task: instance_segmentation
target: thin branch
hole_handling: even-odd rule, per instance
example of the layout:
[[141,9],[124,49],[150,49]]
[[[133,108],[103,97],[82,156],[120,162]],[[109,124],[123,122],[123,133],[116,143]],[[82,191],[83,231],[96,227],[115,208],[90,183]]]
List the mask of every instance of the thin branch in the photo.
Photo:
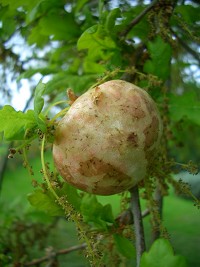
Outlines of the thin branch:
[[[157,209],[159,216],[160,214],[160,219],[162,219],[163,203],[163,197],[160,190],[158,186],[157,187],[155,193],[155,194],[154,198],[157,204]],[[161,232],[160,229],[159,225],[157,225],[156,230],[153,230],[152,233],[152,240],[153,242],[160,237]]]
[[135,25],[138,24],[143,17],[157,4],[158,0],[154,0],[149,6],[140,13],[137,17],[132,20],[128,26],[121,34],[121,36],[126,36]]
[[133,216],[134,225],[135,237],[136,255],[136,267],[139,267],[140,263],[141,256],[145,250],[145,246],[144,229],[143,225],[141,209],[139,197],[139,193],[138,186],[134,186],[130,191],[131,195],[131,208]]
[[63,249],[56,252],[52,251],[46,256],[43,257],[39,259],[36,259],[30,262],[24,263],[23,266],[33,266],[43,263],[43,262],[51,260],[53,258],[55,258],[60,255],[68,254],[74,251],[81,250],[86,248],[86,243],[84,243],[80,245],[73,246],[67,249]]
[[[131,209],[128,209],[126,210],[119,215],[119,216],[114,220],[118,223],[122,225],[129,225],[133,224],[133,217]],[[149,209],[145,209],[147,210],[142,211],[142,218],[144,218],[150,214],[150,210]]]
[[150,213],[150,211],[151,210],[147,209],[143,211],[142,214],[142,218],[143,218],[149,215]]

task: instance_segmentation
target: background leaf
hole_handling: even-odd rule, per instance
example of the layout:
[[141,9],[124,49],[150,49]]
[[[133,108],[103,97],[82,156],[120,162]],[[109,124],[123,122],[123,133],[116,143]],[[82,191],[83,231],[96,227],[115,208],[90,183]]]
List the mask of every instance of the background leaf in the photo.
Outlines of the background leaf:
[[75,22],[75,21],[72,14],[64,14],[66,15],[59,14],[59,10],[54,10],[53,12],[51,11],[45,16],[40,20],[39,25],[40,29],[40,33],[45,36],[52,36],[54,40],[69,40],[67,39],[78,37],[80,32],[79,27]]
[[[158,107],[164,120],[166,127],[162,144],[166,152],[160,159],[169,162],[172,156],[176,162],[184,163],[189,161],[200,162],[199,113],[199,38],[200,34],[199,19],[200,9],[197,4],[198,0],[188,1],[160,1],[158,5],[152,1],[133,1],[129,0],[115,1],[96,1],[80,0],[74,1],[58,0],[1,0],[0,9],[0,105],[0,109],[6,104],[32,104],[27,95],[32,95],[40,79],[47,82],[45,91],[41,87],[36,90],[34,110],[19,113],[11,108],[0,111],[0,135],[11,140],[22,139],[23,141],[15,143],[18,148],[31,142],[28,157],[36,177],[41,167],[38,154],[41,143],[38,128],[47,134],[47,142],[53,143],[52,131],[48,134],[46,128],[47,121],[44,112],[44,100],[50,118],[65,107],[65,103],[58,104],[60,100],[66,100],[66,88],[71,87],[78,96],[95,84],[108,79],[123,79],[148,90],[154,100],[159,100]],[[135,266],[134,251],[132,242],[120,235],[121,231],[126,234],[126,229],[117,227],[113,214],[117,217],[129,199],[125,195],[108,197],[99,196],[95,198],[79,191],[63,182],[63,187],[55,189],[58,196],[64,196],[75,208],[79,219],[79,212],[84,220],[83,228],[101,235],[100,245],[102,258],[101,263],[106,266],[130,266]],[[63,217],[47,229],[47,234],[42,241],[41,225],[37,226],[39,230],[34,237],[30,232],[35,229],[31,227],[32,221],[26,217],[22,223],[28,226],[28,238],[15,238],[13,229],[19,229],[15,226],[7,230],[0,228],[0,241],[5,236],[4,242],[0,242],[0,250],[4,252],[9,261],[7,265],[18,265],[44,256],[46,247],[52,246],[56,251],[77,244],[76,234],[69,226],[74,224],[65,221]],[[173,233],[173,244],[176,249],[186,256],[191,267],[200,266],[196,243],[198,228],[198,219],[189,202],[182,205],[182,212],[187,218],[179,224],[180,218],[171,207],[176,205],[175,196],[170,205],[164,205],[164,211],[170,210],[168,217],[169,233]],[[14,201],[31,190],[30,180],[24,179],[27,174],[19,172],[18,155],[15,161],[10,161],[6,170],[7,175],[0,174],[1,204],[9,204]],[[52,215],[61,214],[51,194],[44,195],[43,191],[36,192],[30,197],[33,204]],[[65,266],[68,261],[70,265],[85,265],[79,255],[71,253],[57,257],[60,265]],[[17,223],[14,216],[24,213],[18,204],[13,207],[12,212],[0,212],[1,218],[9,216],[11,224]],[[7,155],[8,144],[1,143],[1,163]],[[45,157],[48,163],[52,163],[51,145],[46,142],[48,151]],[[166,171],[165,162],[157,165],[159,174]],[[60,236],[53,244],[49,229]],[[145,220],[148,241],[152,232]],[[32,129],[24,143],[24,135],[27,129]],[[73,255],[80,261],[76,264],[72,259]],[[16,94],[22,101],[16,103]],[[165,180],[159,180],[166,189]],[[48,217],[49,224],[56,219]],[[37,240],[41,245],[32,246]],[[197,229],[191,233],[191,225]],[[21,205],[25,205],[26,201],[20,200]],[[25,183],[29,183],[29,188],[25,189]],[[171,257],[174,262],[174,255],[171,250]],[[157,259],[157,253],[154,253],[154,260]],[[114,242],[111,235],[116,234]],[[160,267],[164,263],[159,259]],[[32,141],[35,136],[38,142]],[[146,265],[152,267],[147,260]],[[38,161],[35,167],[35,157]],[[56,104],[52,109],[47,108]],[[34,240],[29,242],[32,235]],[[148,7],[152,3],[155,7]],[[167,171],[170,172],[168,163]]]
[[157,76],[162,79],[165,80],[169,77],[170,71],[171,50],[171,48],[169,44],[163,41],[161,37],[157,36],[153,41],[148,41],[147,46],[150,56],[151,59],[146,61],[144,65],[144,71],[148,73],[150,73]]
[[173,121],[178,121],[182,119],[183,118],[187,119],[196,124],[200,125],[200,100],[197,95],[194,91],[190,91],[192,92],[187,92],[182,95],[177,95],[171,94],[169,97],[169,102],[170,102],[169,106],[170,116]]
[[176,12],[181,15],[184,20],[185,21],[190,24],[194,26],[194,24],[199,25],[196,23],[200,20],[199,19],[200,6],[195,6],[195,7],[191,5],[189,5],[183,4],[185,5],[180,5],[176,6],[175,11]]
[[114,223],[115,220],[113,215],[112,206],[109,204],[105,204],[107,205],[103,206],[101,213],[101,219],[107,222]]
[[[107,204],[103,206],[100,202],[98,202],[97,198],[95,195],[85,194],[81,201],[81,203],[80,210],[84,217],[84,220],[87,222],[93,223],[94,226],[101,229],[107,230],[107,223],[113,223],[114,221],[113,212],[112,214],[112,209],[111,205]],[[108,211],[111,214],[107,214]]]
[[121,13],[119,8],[114,8],[116,9],[111,10],[107,16],[106,17],[105,27],[108,32],[112,34],[116,21],[117,18],[121,16]]
[[155,241],[148,252],[144,252],[141,258],[140,267],[187,267],[186,261],[184,257],[180,256],[175,256],[173,250],[173,249],[169,241],[165,239],[160,238]]
[[29,68],[28,70],[23,72],[22,74],[18,76],[17,81],[20,81],[22,79],[27,79],[31,78],[34,74],[39,73],[43,75],[47,75],[56,71],[52,68]]
[[46,125],[44,116],[41,113],[42,110],[44,105],[44,100],[42,96],[43,96],[45,91],[46,85],[44,83],[40,82],[39,83],[36,88],[35,92],[34,101],[34,106],[35,118],[37,122],[38,128],[44,132],[46,132]]
[[45,89],[45,84],[41,82],[37,85],[35,92],[34,101],[34,110],[36,114],[36,115],[40,114],[43,108],[44,104],[44,100],[42,96],[44,95]]
[[45,192],[45,194],[42,190],[38,189],[33,192],[27,195],[29,201],[31,205],[38,209],[38,210],[43,211],[49,215],[54,216],[64,216],[64,212],[60,205],[56,203],[56,199],[54,197],[50,192]]
[[56,87],[57,91],[58,89],[63,92],[65,89],[65,92],[68,87],[72,88],[75,93],[78,93],[86,91],[96,80],[97,76],[97,74],[86,74],[83,76],[78,75],[76,74],[72,74],[65,72],[61,72],[58,74],[54,75],[54,78],[49,81],[46,85],[46,93],[48,94],[53,93]]
[[0,132],[3,131],[4,133],[4,138],[7,140],[20,140],[24,139],[24,135],[26,130],[34,127],[38,124],[36,123],[34,111],[30,110],[28,110],[25,114],[21,111],[17,111],[12,107],[8,105],[5,105],[0,111],[0,122],[1,120],[0,127]]
[[114,48],[115,49],[116,49],[116,45],[115,43],[106,32],[102,27],[103,26],[94,25],[86,30],[80,37],[77,43],[77,46],[79,50],[87,49],[88,51],[88,57],[94,60],[104,59],[105,60],[112,56]]
[[60,196],[65,195],[66,195],[67,199],[73,206],[76,210],[80,210],[81,200],[81,198],[76,188],[67,183],[64,183],[64,184],[61,190],[60,189],[58,193]]
[[114,238],[116,246],[119,252],[125,257],[131,259],[131,258],[135,258],[136,252],[132,242],[126,238],[118,234],[114,234]]

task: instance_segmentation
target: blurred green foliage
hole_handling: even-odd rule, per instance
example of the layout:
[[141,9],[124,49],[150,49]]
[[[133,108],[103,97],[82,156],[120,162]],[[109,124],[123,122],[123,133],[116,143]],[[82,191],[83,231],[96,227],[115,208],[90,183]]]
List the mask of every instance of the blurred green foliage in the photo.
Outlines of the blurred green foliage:
[[[53,123],[57,117],[47,118],[49,106],[60,101],[58,106],[61,110],[67,106],[66,88],[70,87],[79,96],[93,85],[111,79],[125,79],[147,90],[157,103],[162,117],[164,126],[163,143],[163,158],[169,165],[175,161],[187,162],[192,159],[195,163],[199,164],[200,140],[199,136],[200,112],[199,73],[200,57],[198,52],[200,39],[199,18],[200,7],[197,1],[161,1],[131,1],[125,0],[113,2],[113,1],[80,0],[76,1],[38,0],[27,1],[23,0],[0,0],[0,75],[1,81],[0,88],[1,100],[0,121],[0,131],[4,140],[10,141],[23,140],[22,145],[19,150],[28,148],[28,144],[39,137],[39,146],[45,143],[44,135],[52,144],[54,127]],[[71,216],[74,220],[78,218],[82,221],[76,225],[81,240],[87,239],[83,231],[89,232],[89,240],[96,240],[96,232],[100,233],[105,237],[104,250],[102,246],[90,250],[86,256],[90,258],[92,253],[98,257],[105,253],[103,259],[107,266],[123,264],[127,265],[135,256],[135,251],[130,241],[133,239],[126,227],[122,229],[116,224],[114,211],[116,202],[112,205],[97,197],[81,193],[72,187],[56,180],[57,176],[53,175],[52,167],[45,163],[43,154],[41,158],[43,166],[43,180],[37,176],[33,183],[36,188],[28,197],[31,204],[48,215],[42,215],[42,221],[50,215],[57,216]],[[24,79],[30,81],[31,100],[34,108],[17,112],[10,104],[13,93],[9,85],[11,81],[16,81],[19,89]],[[18,256],[12,260],[17,263],[31,259],[23,258],[28,252],[23,248],[24,242],[20,239],[21,251],[16,252],[16,242],[11,244],[12,250],[1,252],[0,257],[7,257],[4,263],[12,257]],[[33,238],[26,236],[25,240],[31,247],[34,237],[40,235],[37,229],[44,230],[41,235],[46,236],[45,227],[38,225],[40,218],[33,227]],[[154,259],[158,244],[156,242],[143,259],[142,266],[147,266]],[[12,227],[12,218],[16,215],[13,208],[11,213],[3,218],[2,228],[6,227],[6,235]],[[51,183],[57,183],[57,201],[45,183],[45,175],[51,177]],[[168,251],[168,256],[173,265],[177,258],[173,255],[169,244],[165,241],[161,241],[161,250]],[[164,180],[173,170],[163,164],[163,168],[159,171],[158,177]],[[27,155],[24,150],[23,159],[25,165],[32,174],[32,166],[28,165]],[[9,242],[1,245],[1,249],[9,249]],[[122,196],[123,201],[127,200],[123,208],[127,207],[129,198]],[[163,251],[158,255],[162,261]],[[4,158],[4,153],[3,149],[0,155]],[[40,74],[40,78],[36,79],[36,74]],[[185,266],[182,260],[179,266]],[[23,215],[23,223],[27,217]],[[112,259],[107,256],[110,252]],[[166,184],[161,183],[164,189]],[[16,222],[22,222],[17,218]],[[84,225],[84,231],[80,229]]]

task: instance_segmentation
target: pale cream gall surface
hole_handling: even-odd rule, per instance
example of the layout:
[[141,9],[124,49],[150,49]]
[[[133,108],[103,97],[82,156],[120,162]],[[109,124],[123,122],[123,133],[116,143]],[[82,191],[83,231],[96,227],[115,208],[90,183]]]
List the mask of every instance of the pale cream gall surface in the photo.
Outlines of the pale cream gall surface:
[[130,83],[120,80],[111,80],[91,89],[76,99],[65,116],[61,119],[56,130],[55,141],[53,147],[54,162],[61,176],[68,182],[81,190],[100,195],[109,195],[119,193],[129,189],[145,178],[150,163],[158,150],[162,131],[162,125],[158,110],[155,103],[146,91]]

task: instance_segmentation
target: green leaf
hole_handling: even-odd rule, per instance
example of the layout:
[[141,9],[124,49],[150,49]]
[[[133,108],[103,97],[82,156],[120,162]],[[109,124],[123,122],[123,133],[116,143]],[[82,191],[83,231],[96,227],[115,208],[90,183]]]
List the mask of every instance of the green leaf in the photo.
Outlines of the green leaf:
[[2,26],[1,24],[0,31],[0,35],[1,39],[6,41],[6,39],[14,33],[16,25],[15,18],[14,20],[13,13],[9,10],[8,6],[4,7],[1,7],[0,10],[0,15]]
[[91,85],[95,83],[98,76],[96,75],[98,74],[90,74],[82,75],[70,74],[66,72],[61,72],[55,75],[54,75],[53,79],[49,81],[46,85],[46,94],[49,94],[55,90],[56,87],[57,91],[61,91],[66,90],[67,86],[68,87],[72,88],[75,93],[78,93],[86,91]]
[[28,79],[34,75],[34,74],[39,73],[43,75],[47,75],[53,73],[57,72],[56,71],[56,70],[52,68],[48,68],[49,67],[45,68],[38,68],[34,69],[30,68],[18,76],[17,81],[20,81],[22,79]]
[[17,81],[17,82],[21,80],[22,79],[27,79],[31,77],[35,74],[39,72],[41,72],[37,69],[30,69],[32,68],[28,69],[28,70],[23,72],[23,73],[18,76]]
[[12,106],[6,105],[0,111],[0,119],[1,123],[0,124],[0,132],[4,132],[4,138],[9,141],[14,140],[20,140],[24,139],[24,135],[26,130],[35,127],[37,124],[35,119],[35,115],[33,110],[28,110],[25,114],[21,111],[16,111]]
[[89,87],[95,83],[98,76],[96,75],[98,74],[86,74],[82,76],[76,75],[68,75],[68,81],[69,87],[70,87],[74,90],[75,94],[76,92],[78,93],[83,92],[89,89]]
[[109,14],[106,17],[105,27],[108,32],[112,34],[115,24],[117,18],[120,17],[121,13],[120,9],[118,8],[114,8],[116,9],[111,10]]
[[151,59],[146,61],[144,65],[144,71],[151,74],[155,75],[164,80],[165,80],[169,77],[170,73],[170,69],[171,51],[171,47],[168,43],[164,42],[160,36],[156,36],[158,37],[154,40],[147,43],[147,47],[150,54]]
[[22,6],[26,7],[26,9],[31,10],[36,4],[37,6],[38,0],[27,1],[21,0],[16,1],[14,0],[1,0],[1,4],[4,6],[5,5],[9,5],[9,8],[13,10],[15,10],[19,7],[23,7]]
[[[191,24],[192,26],[199,21],[200,6],[187,5],[185,4],[183,5],[177,5],[175,8],[175,12],[181,14],[182,17],[185,22]],[[199,24],[195,25],[198,26],[198,25]]]
[[45,36],[53,36],[53,40],[61,40],[61,41],[65,40],[69,41],[69,39],[78,37],[80,33],[79,27],[75,22],[74,18],[72,14],[61,15],[59,14],[59,10],[55,10],[55,12],[51,12],[49,13],[41,19],[39,23],[40,29],[40,33]]
[[36,88],[34,98],[34,110],[36,115],[40,114],[43,108],[44,104],[44,100],[42,96],[44,95],[45,89],[45,84],[41,82],[40,81]]
[[126,238],[118,234],[114,234],[114,239],[117,250],[125,257],[129,259],[134,258],[135,258],[136,252],[132,242]]
[[76,210],[80,210],[81,200],[81,198],[76,188],[67,183],[65,183],[62,188],[58,193],[60,195],[65,195],[67,196],[67,200],[71,203]]
[[43,96],[45,91],[46,85],[43,83],[39,82],[39,83],[36,88],[34,98],[34,106],[35,118],[37,122],[39,129],[40,129],[44,132],[46,132],[46,128],[45,117],[44,119],[41,113],[42,110],[44,105],[44,100],[42,96]]
[[103,206],[101,213],[101,219],[107,222],[114,223],[115,221],[112,210],[112,206],[109,204],[105,204],[107,205]]
[[84,216],[87,222],[88,221],[99,221],[100,214],[102,209],[102,204],[100,204],[97,200],[96,196],[94,195],[85,194],[83,198],[82,197],[81,206],[81,211]]
[[28,24],[32,22],[36,19],[42,15],[42,12],[40,12],[40,9],[42,9],[41,6],[41,4],[47,3],[47,1],[43,0],[38,0],[36,5],[30,10],[31,11],[27,13],[26,18],[26,23]]
[[90,1],[88,0],[77,0],[76,2],[75,13],[79,12],[86,3]]
[[[126,12],[122,12],[121,14],[122,18],[115,26],[115,32],[121,32],[126,29],[127,29],[127,25],[129,25],[133,19],[133,18],[138,16],[145,8],[145,5],[136,5],[134,6],[129,8]],[[146,17],[143,18],[143,19],[132,28],[128,34],[128,38],[132,39],[133,40],[136,38],[138,38],[144,42],[145,43],[146,42],[149,31],[149,22],[148,22]]]
[[27,195],[28,199],[31,205],[38,209],[38,210],[43,211],[49,215],[52,216],[64,216],[64,212],[60,205],[56,203],[56,200],[54,196],[49,192],[44,193],[42,190],[38,189],[31,193]]
[[90,222],[94,224],[94,226],[100,229],[107,230],[107,223],[114,223],[114,219],[112,211],[111,205],[108,204],[104,206],[99,202],[98,201],[96,196],[94,195],[85,194],[83,198],[82,199],[80,209],[85,221],[88,222]]
[[78,50],[88,49],[88,58],[95,60],[98,60],[102,59],[106,60],[110,58],[113,54],[115,49],[116,49],[116,45],[115,43],[106,32],[101,25],[94,25],[86,30],[80,37],[77,43]]
[[[67,73],[65,72],[60,72],[56,74],[55,74],[51,80],[50,81],[46,83],[46,94],[50,94],[54,92],[55,88],[56,88],[57,91],[63,91],[69,86],[68,81]],[[72,88],[73,90],[73,87]]]
[[38,23],[34,28],[33,27],[29,35],[28,36],[28,43],[29,45],[36,44],[37,44],[38,47],[43,47],[47,42],[48,44],[49,38],[48,36],[43,36],[45,35],[41,34],[41,27]]
[[169,108],[170,116],[173,121],[178,121],[183,118],[187,119],[196,124],[200,125],[200,101],[194,91],[190,91],[192,92],[187,92],[182,95],[175,95],[171,94],[169,97]]
[[89,39],[90,41],[95,43],[97,41],[95,41],[93,36],[96,32],[98,28],[98,25],[95,25],[89,28],[84,32],[83,33],[80,37],[78,41],[77,46],[79,50],[86,49],[90,48],[90,44],[88,42]]
[[38,117],[35,113],[35,120],[36,118],[38,128],[44,133],[46,133],[47,127],[44,116],[43,115],[43,114],[38,115]]
[[23,6],[24,4],[24,0],[12,1],[14,0],[1,0],[1,5],[5,6],[9,5],[11,7],[9,8],[16,9],[20,6]]
[[187,267],[186,261],[184,257],[178,255],[174,255],[173,249],[169,241],[165,239],[160,238],[155,241],[148,252],[144,252],[141,258],[140,267]]
[[83,66],[84,72],[87,73],[102,73],[106,71],[105,65],[104,67],[103,65],[93,62],[95,61],[87,60],[87,57],[84,61]]

